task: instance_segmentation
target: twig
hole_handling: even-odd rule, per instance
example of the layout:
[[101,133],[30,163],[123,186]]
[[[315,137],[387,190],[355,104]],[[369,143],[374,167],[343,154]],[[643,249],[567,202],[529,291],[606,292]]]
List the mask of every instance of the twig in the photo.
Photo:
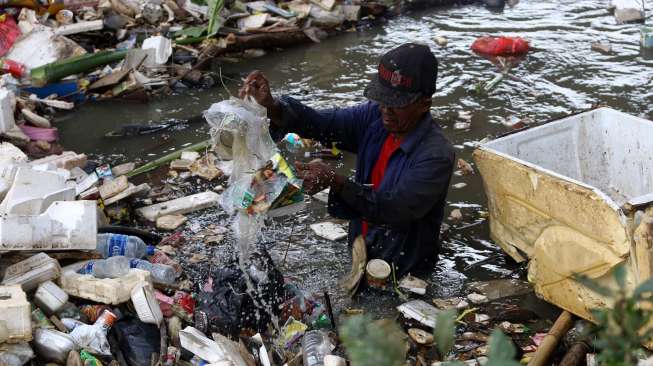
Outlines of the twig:
[[401,300],[405,301],[409,298],[399,290],[398,285],[396,278],[396,275],[394,263],[393,262],[391,266],[392,272],[393,286],[394,290],[397,294]]

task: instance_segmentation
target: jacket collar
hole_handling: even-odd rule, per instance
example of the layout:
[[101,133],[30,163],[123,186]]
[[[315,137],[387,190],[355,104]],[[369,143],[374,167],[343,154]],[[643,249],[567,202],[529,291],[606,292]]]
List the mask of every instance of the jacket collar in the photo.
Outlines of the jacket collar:
[[430,113],[425,113],[425,114],[421,121],[417,124],[413,130],[409,132],[404,138],[400,146],[404,153],[409,154],[416,148],[427,133],[433,123],[432,117]]

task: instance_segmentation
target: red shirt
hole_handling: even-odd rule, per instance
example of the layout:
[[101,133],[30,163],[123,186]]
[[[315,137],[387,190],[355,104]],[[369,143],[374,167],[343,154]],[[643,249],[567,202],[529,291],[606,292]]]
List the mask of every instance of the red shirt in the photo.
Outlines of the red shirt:
[[[396,139],[393,135],[389,134],[386,138],[373,169],[371,176],[371,183],[374,190],[378,191],[386,170],[390,158],[393,154],[401,145],[401,139]],[[368,223],[364,219],[362,222],[362,234],[365,239],[368,229]]]

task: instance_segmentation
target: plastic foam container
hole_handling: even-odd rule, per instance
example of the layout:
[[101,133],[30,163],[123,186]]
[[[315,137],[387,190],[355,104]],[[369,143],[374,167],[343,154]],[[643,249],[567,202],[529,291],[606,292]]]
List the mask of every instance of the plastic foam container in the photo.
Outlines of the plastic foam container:
[[30,341],[32,338],[31,315],[31,309],[30,304],[26,299],[25,293],[18,284],[9,286],[0,286],[0,328],[3,333],[0,337],[5,338],[6,342],[12,343]]
[[34,296],[34,303],[46,313],[49,315],[53,314],[66,304],[68,300],[68,295],[61,288],[51,281],[47,281],[40,284]]
[[39,284],[59,277],[61,273],[61,268],[57,260],[53,259],[44,253],[39,253],[27,259],[10,266],[6,270],[2,284],[7,285],[13,285],[15,284],[22,285],[24,291],[29,291],[35,289]]
[[154,324],[158,326],[163,322],[163,315],[158,302],[154,296],[151,284],[144,282],[134,286],[131,292],[131,298],[132,302],[140,320],[145,323]]

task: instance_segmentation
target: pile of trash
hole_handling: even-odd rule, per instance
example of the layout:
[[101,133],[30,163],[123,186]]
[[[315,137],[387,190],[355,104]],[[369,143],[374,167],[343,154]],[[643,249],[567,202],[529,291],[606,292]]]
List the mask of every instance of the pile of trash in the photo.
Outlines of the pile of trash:
[[[317,298],[284,279],[267,254],[253,251],[244,271],[236,261],[211,271],[199,281],[190,281],[173,253],[185,240],[180,230],[162,239],[156,232],[173,231],[185,223],[184,214],[218,205],[219,194],[211,190],[171,199],[180,193],[129,182],[129,174],[140,171],[131,163],[111,167],[104,165],[96,166],[83,155],[70,152],[30,161],[18,148],[6,142],[1,144],[0,196],[3,219],[0,223],[0,339],[0,365],[25,365],[32,359],[38,364],[85,365],[150,365],[153,360],[161,365],[214,364],[228,361],[236,365],[253,365],[255,356],[266,359],[266,347],[277,350],[278,355],[269,354],[273,360],[285,359],[287,349],[301,347],[301,335],[306,333],[318,349],[330,342],[322,329],[332,327],[326,308]],[[169,181],[187,179],[192,176],[208,181],[225,176],[216,166],[216,156],[210,152],[204,155],[186,150],[169,159]],[[132,226],[111,226],[110,223],[135,223],[136,216],[143,225],[155,225],[159,231],[143,230]],[[283,332],[269,333],[271,324]]]
[[[351,29],[385,13],[386,6],[375,3],[355,1],[338,2],[334,0],[250,1],[194,0],[53,0],[48,2],[11,0],[0,3],[0,101],[1,105],[0,132],[25,139],[25,134],[33,141],[55,142],[57,131],[51,125],[50,115],[57,109],[67,110],[84,101],[117,98],[144,100],[155,91],[168,92],[175,89],[212,86],[218,82],[216,75],[206,71],[216,59],[231,61],[265,55],[266,50],[285,47],[304,42],[318,41],[337,31]],[[19,130],[14,128],[14,109]]]

